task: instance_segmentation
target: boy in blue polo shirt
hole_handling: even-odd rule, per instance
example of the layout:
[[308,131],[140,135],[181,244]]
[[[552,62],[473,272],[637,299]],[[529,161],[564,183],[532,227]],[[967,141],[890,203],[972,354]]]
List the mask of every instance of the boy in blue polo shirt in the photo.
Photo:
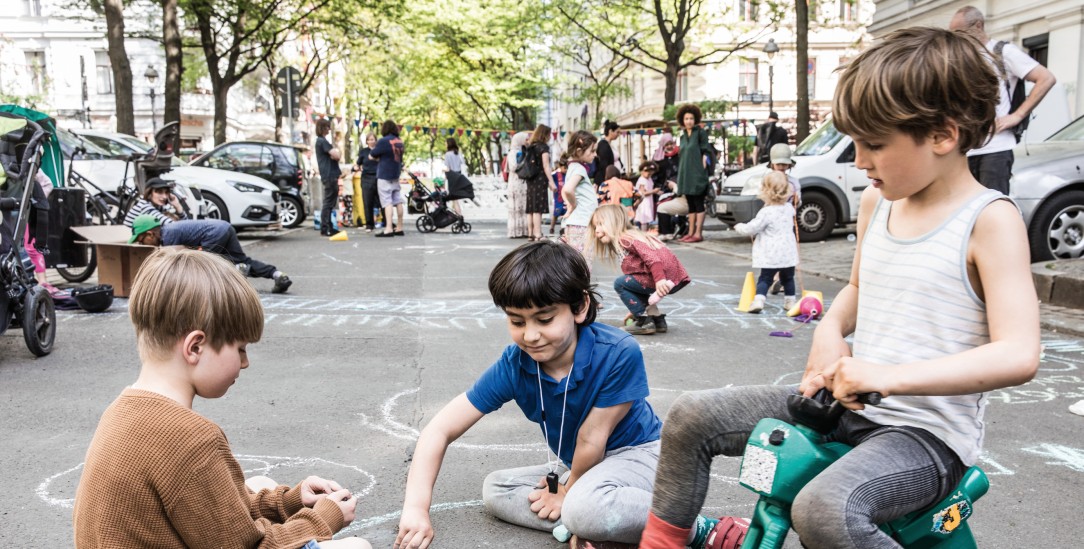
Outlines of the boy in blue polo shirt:
[[634,338],[621,330],[594,322],[599,301],[584,257],[569,246],[544,240],[522,246],[505,256],[490,274],[489,289],[496,305],[505,311],[514,345],[508,347],[497,362],[483,373],[471,389],[448,403],[423,430],[415,448],[395,547],[427,547],[435,535],[429,516],[433,487],[447,447],[487,414],[514,400],[527,418],[538,425],[556,459],[550,463],[492,472],[483,483],[483,499],[489,513],[507,522],[547,532],[562,524],[574,537],[573,546],[591,546],[590,540],[636,544],[647,518],[658,456],[661,422],[646,399],[649,393],[642,353]]

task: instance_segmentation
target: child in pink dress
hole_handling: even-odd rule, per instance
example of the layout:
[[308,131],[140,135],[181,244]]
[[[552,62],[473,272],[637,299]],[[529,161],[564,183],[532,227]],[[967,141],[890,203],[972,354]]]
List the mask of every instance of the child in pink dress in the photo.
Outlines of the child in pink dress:
[[640,170],[640,176],[635,186],[635,190],[642,198],[640,203],[635,212],[634,221],[641,230],[647,230],[650,224],[654,224],[656,220],[655,213],[655,195],[659,194],[660,190],[654,188],[653,176],[657,170],[657,166],[654,162],[648,161],[641,165]]

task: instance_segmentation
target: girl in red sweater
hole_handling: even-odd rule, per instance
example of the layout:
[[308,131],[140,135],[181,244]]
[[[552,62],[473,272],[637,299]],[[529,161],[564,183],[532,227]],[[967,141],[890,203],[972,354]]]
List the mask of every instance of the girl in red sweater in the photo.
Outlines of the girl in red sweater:
[[667,332],[665,316],[659,312],[657,304],[662,298],[679,290],[690,282],[687,272],[673,253],[657,238],[632,227],[625,209],[618,205],[603,205],[598,208],[592,216],[588,233],[593,242],[595,253],[615,264],[619,262],[623,274],[615,279],[614,288],[624,304],[629,310],[635,322],[624,328],[633,335],[647,335]]

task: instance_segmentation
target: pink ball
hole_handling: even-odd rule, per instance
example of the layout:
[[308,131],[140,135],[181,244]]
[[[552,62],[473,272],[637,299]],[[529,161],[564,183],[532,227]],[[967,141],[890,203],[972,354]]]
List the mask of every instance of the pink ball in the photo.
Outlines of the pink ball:
[[813,296],[809,296],[802,299],[799,303],[799,308],[800,314],[808,316],[809,319],[815,319],[819,317],[823,311],[823,304],[820,299]]

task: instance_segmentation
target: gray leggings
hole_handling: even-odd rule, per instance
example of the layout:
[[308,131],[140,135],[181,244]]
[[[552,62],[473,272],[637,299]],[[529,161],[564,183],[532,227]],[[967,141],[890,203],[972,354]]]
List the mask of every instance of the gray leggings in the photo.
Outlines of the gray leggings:
[[[580,477],[566,495],[562,508],[561,518],[556,522],[541,519],[531,510],[528,495],[535,490],[540,479],[551,471],[547,464],[495,471],[486,477],[483,487],[483,500],[488,511],[503,521],[537,530],[550,531],[561,523],[572,533],[589,540],[637,543],[645,524],[651,503],[651,492],[655,477],[655,470],[659,455],[659,441],[627,447],[607,452],[605,458]],[[562,483],[566,481],[569,471],[562,465],[558,470]]]
[[[947,496],[955,487],[966,468],[952,450],[923,429],[904,427],[886,427],[874,423],[857,413],[847,412],[829,439],[853,445],[854,449],[807,484],[798,495],[791,510],[793,527],[806,547],[861,548],[900,547],[896,543],[875,526],[928,506]],[[797,392],[794,386],[747,386],[685,393],[675,401],[663,424],[662,446],[651,512],[667,523],[684,528],[692,527],[706,497],[712,460],[716,455],[741,456],[750,433],[759,420],[768,416],[792,422],[785,402],[787,395]]]

